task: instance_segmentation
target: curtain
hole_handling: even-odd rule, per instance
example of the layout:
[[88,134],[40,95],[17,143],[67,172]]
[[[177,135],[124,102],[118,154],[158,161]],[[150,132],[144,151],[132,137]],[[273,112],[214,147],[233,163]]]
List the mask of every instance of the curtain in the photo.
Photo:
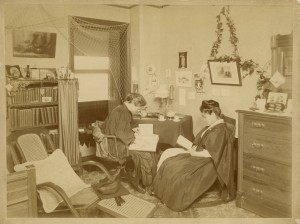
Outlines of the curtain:
[[60,148],[65,154],[67,158],[71,165],[78,164],[80,156],[79,149],[78,124],[78,88],[79,88],[77,79],[72,80],[58,80],[59,98],[59,130],[60,144]]
[[130,73],[129,36],[128,34],[129,30],[129,24],[124,29],[124,26],[112,31],[109,31],[109,46],[108,50],[110,61],[111,74],[110,75],[110,84],[109,89],[110,99],[108,105],[109,112],[121,103],[122,99],[124,101],[126,96],[131,90],[131,77]]

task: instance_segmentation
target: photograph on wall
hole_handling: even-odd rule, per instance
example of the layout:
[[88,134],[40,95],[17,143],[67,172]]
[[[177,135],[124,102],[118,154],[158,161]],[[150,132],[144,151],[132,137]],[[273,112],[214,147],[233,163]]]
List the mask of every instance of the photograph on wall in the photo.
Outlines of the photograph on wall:
[[192,85],[192,72],[190,71],[177,71],[175,72],[176,78],[176,85],[182,87],[191,87]]
[[240,71],[238,65],[239,64],[235,61],[226,62],[213,60],[209,60],[208,63],[210,74],[211,82],[212,84],[223,85],[234,85],[241,86],[241,78]]
[[38,32],[22,30],[14,30],[13,35],[13,56],[16,57],[22,57],[43,58],[55,58],[56,44],[56,33]]
[[197,80],[195,80],[195,89],[197,93],[204,93],[204,91],[203,86],[204,82],[202,78],[201,78]]
[[187,52],[179,52],[179,69],[183,69],[187,68]]

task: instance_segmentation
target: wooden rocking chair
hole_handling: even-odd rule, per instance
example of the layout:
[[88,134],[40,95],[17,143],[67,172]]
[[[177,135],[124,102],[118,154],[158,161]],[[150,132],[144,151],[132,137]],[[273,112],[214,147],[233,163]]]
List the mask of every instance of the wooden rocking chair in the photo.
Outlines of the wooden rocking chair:
[[[7,142],[9,149],[10,147],[12,157],[15,165],[20,164],[25,162],[42,160],[47,158],[49,152],[53,152],[55,148],[47,129],[35,128],[22,131],[15,132],[7,137]],[[62,188],[51,182],[41,184],[37,185],[37,190],[44,188],[50,188],[57,192],[63,200],[55,210],[54,212],[70,210],[75,217],[79,217],[84,214],[90,208],[97,205],[100,200],[97,195],[91,187],[86,188],[69,198]],[[119,173],[119,170],[112,176],[101,163],[94,161],[84,161],[72,167],[75,168],[81,167],[87,165],[92,165],[97,167],[104,172],[109,180],[113,181]],[[46,145],[50,146],[47,150]],[[41,212],[42,208],[38,210]]]

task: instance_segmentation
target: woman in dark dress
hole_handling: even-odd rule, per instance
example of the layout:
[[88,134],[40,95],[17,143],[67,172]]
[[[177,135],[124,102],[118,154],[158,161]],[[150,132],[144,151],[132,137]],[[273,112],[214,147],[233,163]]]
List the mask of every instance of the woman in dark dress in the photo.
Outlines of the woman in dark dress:
[[162,154],[157,166],[158,168],[156,176],[153,183],[152,189],[154,193],[166,206],[175,211],[181,211],[187,208],[198,198],[202,195],[218,180],[221,187],[221,197],[224,201],[228,201],[234,198],[235,192],[233,169],[233,147],[234,137],[225,124],[223,119],[220,118],[221,112],[218,102],[211,100],[203,101],[200,107],[201,114],[208,125],[199,132],[194,141],[191,149],[185,150],[181,148],[174,148],[168,149]]
[[117,161],[120,163],[126,162],[126,166],[125,166],[127,173],[126,172],[127,177],[138,191],[145,193],[144,187],[150,186],[152,184],[156,170],[156,162],[157,164],[155,153],[136,151],[128,151],[129,145],[134,142],[135,138],[135,133],[132,129],[131,124],[133,120],[133,114],[137,113],[140,109],[146,105],[146,101],[142,95],[137,93],[131,93],[126,96],[126,101],[122,104],[113,109],[104,122],[100,127],[103,134],[109,135],[113,135],[117,137],[117,151],[115,151],[115,144],[113,139],[108,140],[108,147],[107,151],[100,149],[100,157],[107,157],[108,159]]

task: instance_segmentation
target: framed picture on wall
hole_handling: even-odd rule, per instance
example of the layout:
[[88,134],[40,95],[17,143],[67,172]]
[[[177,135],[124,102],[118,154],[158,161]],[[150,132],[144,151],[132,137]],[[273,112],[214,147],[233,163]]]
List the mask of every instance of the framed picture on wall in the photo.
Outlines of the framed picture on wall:
[[233,61],[227,62],[215,60],[208,60],[208,64],[209,68],[211,83],[215,85],[232,85],[241,86],[241,78],[239,66],[237,62]]
[[31,31],[21,29],[19,30],[14,30],[13,33],[13,56],[16,57],[22,57],[43,58],[55,58],[56,42],[56,33],[39,32]]
[[179,52],[179,67],[177,68],[182,69],[186,69],[187,67],[187,52]]
[[175,72],[176,78],[176,85],[180,87],[191,87],[192,85],[192,71],[188,71],[182,70],[184,71],[177,71]]

